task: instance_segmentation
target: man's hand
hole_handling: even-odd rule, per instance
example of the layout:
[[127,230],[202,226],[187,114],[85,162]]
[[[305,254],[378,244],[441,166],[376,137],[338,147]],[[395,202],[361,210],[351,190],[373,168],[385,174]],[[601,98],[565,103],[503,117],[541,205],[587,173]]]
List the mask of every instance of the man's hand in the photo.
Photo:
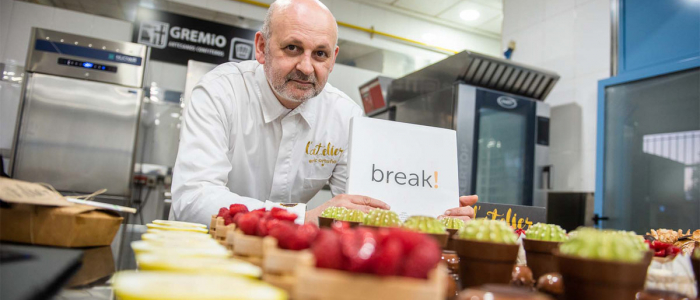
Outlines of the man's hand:
[[478,195],[472,195],[470,196],[461,196],[459,199],[459,207],[455,208],[449,209],[442,215],[439,216],[438,219],[443,219],[441,218],[449,217],[461,219],[465,221],[469,221],[475,217],[475,212],[472,206],[477,203],[478,199]]
[[390,206],[383,202],[369,197],[356,195],[350,195],[342,194],[335,197],[316,208],[313,209],[306,212],[305,222],[318,223],[318,218],[325,209],[332,206],[341,207],[352,209],[360,210],[366,213],[375,208],[390,209]]

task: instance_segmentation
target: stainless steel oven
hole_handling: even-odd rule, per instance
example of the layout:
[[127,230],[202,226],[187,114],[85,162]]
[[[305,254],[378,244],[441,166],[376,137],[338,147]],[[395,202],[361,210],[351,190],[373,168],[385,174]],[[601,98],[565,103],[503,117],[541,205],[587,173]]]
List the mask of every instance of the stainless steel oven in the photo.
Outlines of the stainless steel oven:
[[[387,94],[387,110],[392,112],[390,119],[397,121],[453,129],[457,131],[460,195],[478,194],[482,202],[524,205],[546,206],[549,177],[549,129],[550,107],[543,101],[560,77],[554,73],[471,52],[465,51],[391,82]],[[387,118],[388,114],[378,114],[373,117]]]

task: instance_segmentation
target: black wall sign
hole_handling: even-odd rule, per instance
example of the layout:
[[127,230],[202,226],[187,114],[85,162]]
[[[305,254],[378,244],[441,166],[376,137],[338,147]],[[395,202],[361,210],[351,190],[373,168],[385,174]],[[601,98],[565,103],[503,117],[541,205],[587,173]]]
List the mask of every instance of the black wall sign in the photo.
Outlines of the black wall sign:
[[166,12],[139,7],[136,20],[134,25],[133,42],[151,46],[151,59],[185,65],[189,59],[210,63],[219,64],[231,61],[251,60],[255,57],[254,44],[255,31]]
[[546,223],[546,208],[540,207],[514,205],[487,203],[478,203],[474,205],[476,219],[477,218],[485,218],[497,220],[504,220],[515,229],[520,228],[527,230],[532,225],[539,223]]

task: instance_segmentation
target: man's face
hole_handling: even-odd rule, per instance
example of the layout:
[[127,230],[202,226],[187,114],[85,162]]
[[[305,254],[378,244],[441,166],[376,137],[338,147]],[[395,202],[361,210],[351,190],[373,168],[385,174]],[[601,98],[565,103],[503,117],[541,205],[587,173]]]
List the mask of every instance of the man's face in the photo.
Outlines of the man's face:
[[335,27],[325,16],[310,15],[291,8],[274,13],[273,19],[270,25],[272,33],[270,39],[264,42],[263,48],[259,43],[263,38],[260,32],[256,36],[256,53],[259,62],[263,63],[266,76],[272,88],[278,96],[295,103],[301,103],[319,94],[323,89],[334,65],[337,52]]

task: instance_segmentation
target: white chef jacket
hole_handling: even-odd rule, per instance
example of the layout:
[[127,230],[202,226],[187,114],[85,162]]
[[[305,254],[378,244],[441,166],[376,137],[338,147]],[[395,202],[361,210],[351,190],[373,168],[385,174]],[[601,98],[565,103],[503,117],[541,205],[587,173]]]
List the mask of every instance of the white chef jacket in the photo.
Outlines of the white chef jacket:
[[212,214],[216,214],[220,208],[235,203],[245,204],[251,210],[263,207],[265,200],[283,203],[307,203],[328,181],[333,195],[344,193],[347,175],[347,161],[350,118],[363,115],[361,108],[345,94],[327,83],[319,95],[308,100],[293,110],[287,109],[278,101],[266,79],[263,66],[256,61],[246,61],[238,63],[224,63],[205,75],[193,90],[189,104],[185,109],[183,126],[181,130],[179,150],[173,173],[171,219],[208,224]]

